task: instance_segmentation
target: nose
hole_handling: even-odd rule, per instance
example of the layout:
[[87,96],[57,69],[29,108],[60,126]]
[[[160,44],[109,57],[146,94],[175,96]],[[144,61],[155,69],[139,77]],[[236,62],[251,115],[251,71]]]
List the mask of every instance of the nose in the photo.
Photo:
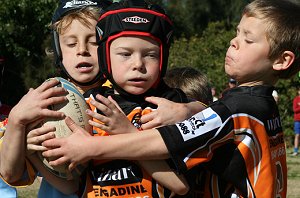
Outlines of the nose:
[[141,55],[135,55],[135,57],[134,57],[132,65],[133,65],[133,69],[136,70],[142,71],[144,67],[144,63],[143,59]]
[[238,44],[237,37],[234,37],[230,42],[230,47],[237,49],[238,49]]
[[79,44],[77,50],[77,55],[85,56],[89,56],[90,54],[89,50],[87,45],[83,43],[84,44]]

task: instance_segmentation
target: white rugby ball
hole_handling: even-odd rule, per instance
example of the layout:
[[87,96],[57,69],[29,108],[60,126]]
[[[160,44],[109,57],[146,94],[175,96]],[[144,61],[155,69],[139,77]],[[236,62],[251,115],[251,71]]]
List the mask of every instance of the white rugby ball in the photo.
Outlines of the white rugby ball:
[[[92,129],[91,125],[88,124],[88,120],[91,118],[84,112],[89,108],[83,96],[75,86],[75,85],[65,79],[58,77],[54,77],[61,82],[57,86],[64,87],[68,92],[67,96],[68,101],[48,107],[49,109],[58,111],[63,113],[67,116],[71,117],[75,123],[83,128],[87,131],[91,133]],[[56,138],[66,137],[71,135],[72,131],[68,127],[63,119],[56,119],[50,118],[45,120],[44,125],[50,125],[56,128],[55,134]],[[58,166],[51,166],[47,161],[51,159],[45,159],[39,151],[39,156],[43,163],[49,170],[51,172],[57,176],[64,178],[69,178],[67,169],[69,164],[66,164]],[[84,166],[79,166],[72,172],[72,176],[74,177],[78,176],[83,172]]]

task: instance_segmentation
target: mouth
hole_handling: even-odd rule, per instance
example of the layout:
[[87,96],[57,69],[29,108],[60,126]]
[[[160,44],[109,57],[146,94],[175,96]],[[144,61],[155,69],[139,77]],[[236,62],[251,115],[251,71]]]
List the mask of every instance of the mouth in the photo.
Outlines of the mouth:
[[76,67],[76,70],[77,68],[79,72],[84,73],[89,73],[94,70],[92,69],[94,68],[92,64],[85,62],[81,62],[83,63],[79,63]]
[[227,55],[226,55],[225,59],[225,63],[229,63],[234,61],[233,60],[231,56]]
[[80,69],[81,68],[88,68],[92,67],[92,64],[84,62],[80,63],[75,67]]
[[141,85],[145,83],[146,81],[146,79],[139,78],[135,78],[133,79],[129,79],[128,81],[134,85]]

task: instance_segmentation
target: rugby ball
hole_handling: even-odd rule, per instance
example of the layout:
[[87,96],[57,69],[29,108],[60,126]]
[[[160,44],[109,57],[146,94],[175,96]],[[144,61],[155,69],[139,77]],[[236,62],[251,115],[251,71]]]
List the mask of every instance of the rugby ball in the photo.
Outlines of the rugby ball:
[[[66,102],[52,105],[47,108],[58,111],[63,113],[67,116],[71,117],[75,123],[83,128],[91,134],[92,128],[88,123],[88,121],[90,118],[85,112],[89,107],[86,102],[84,97],[79,91],[74,84],[60,77],[55,77],[60,83],[56,86],[60,86],[66,89],[69,92],[66,96],[68,100]],[[39,151],[39,156],[43,163],[49,171],[59,177],[64,178],[76,177],[80,175],[84,170],[84,166],[80,165],[73,170],[70,176],[68,168],[68,164],[57,166],[52,166],[48,163],[50,159],[45,159]],[[66,137],[72,134],[72,132],[65,123],[64,119],[47,118],[43,124],[44,125],[50,125],[56,128],[55,134],[56,138]]]

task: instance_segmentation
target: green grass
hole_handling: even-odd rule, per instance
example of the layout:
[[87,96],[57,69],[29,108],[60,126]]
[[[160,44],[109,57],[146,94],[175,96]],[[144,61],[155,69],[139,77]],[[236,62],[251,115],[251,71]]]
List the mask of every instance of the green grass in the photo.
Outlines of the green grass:
[[[287,155],[288,177],[288,183],[287,198],[299,198],[300,196],[300,155],[296,157],[293,157],[288,154]],[[18,189],[18,198],[36,198],[40,182],[36,180],[34,184],[31,186],[24,188],[22,188]],[[289,154],[290,150],[288,150]]]
[[40,181],[36,179],[33,185],[26,187],[18,188],[18,198],[36,198],[38,193],[38,190],[40,185]]
[[288,149],[287,153],[287,158],[288,176],[288,182],[287,197],[290,198],[298,198],[300,194],[300,187],[299,189],[300,183],[300,157],[299,155],[295,157],[294,157],[289,154],[292,150],[290,150]]

